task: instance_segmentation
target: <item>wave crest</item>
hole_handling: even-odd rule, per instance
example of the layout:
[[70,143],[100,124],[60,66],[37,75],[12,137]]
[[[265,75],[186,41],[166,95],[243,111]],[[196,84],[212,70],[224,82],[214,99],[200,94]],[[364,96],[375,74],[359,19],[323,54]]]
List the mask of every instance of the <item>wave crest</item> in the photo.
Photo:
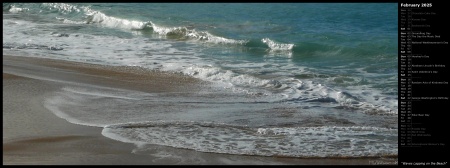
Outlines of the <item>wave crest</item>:
[[13,13],[17,13],[26,11],[30,10],[27,8],[22,8],[16,7],[13,5],[11,5],[9,9],[9,12]]
[[159,26],[151,22],[150,21],[151,27],[152,27],[154,32],[158,33],[159,35],[179,38],[186,39],[192,39],[202,41],[204,41],[216,44],[240,44],[242,45],[248,42],[247,40],[235,40],[213,35],[210,33],[206,31],[197,31],[194,29],[189,29],[186,27],[165,27]]
[[147,24],[147,22],[143,22],[139,21],[131,20],[117,18],[105,15],[106,14],[96,11],[88,11],[88,13],[86,13],[87,17],[87,21],[86,22],[87,24],[94,23],[98,23],[104,26],[112,28],[118,28],[132,30],[140,30],[145,28]]
[[288,44],[278,43],[268,38],[263,38],[261,41],[266,44],[267,44],[270,49],[270,50],[275,51],[291,51],[293,49],[294,45],[295,44]]

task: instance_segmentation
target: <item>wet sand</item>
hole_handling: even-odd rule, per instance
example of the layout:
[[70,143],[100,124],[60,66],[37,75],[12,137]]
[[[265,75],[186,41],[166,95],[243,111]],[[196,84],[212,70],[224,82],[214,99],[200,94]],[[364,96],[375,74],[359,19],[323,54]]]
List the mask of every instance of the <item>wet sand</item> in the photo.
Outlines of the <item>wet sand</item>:
[[114,67],[47,59],[11,56],[3,56],[3,164],[50,165],[141,165],[146,164],[169,165],[174,164],[189,165],[208,164],[212,165],[225,164],[251,165],[282,164],[309,165],[355,165],[388,164],[395,163],[396,159],[369,158],[359,159],[308,159],[248,156],[220,154],[206,153],[155,145],[148,145],[155,150],[143,152],[134,152],[135,145],[112,140],[101,135],[102,128],[72,124],[65,120],[58,117],[44,107],[43,102],[46,97],[65,86],[82,84],[113,88],[135,90],[152,93],[161,92],[182,91],[188,93],[195,93],[199,88],[209,86],[206,82],[183,75],[147,70],[135,67]]

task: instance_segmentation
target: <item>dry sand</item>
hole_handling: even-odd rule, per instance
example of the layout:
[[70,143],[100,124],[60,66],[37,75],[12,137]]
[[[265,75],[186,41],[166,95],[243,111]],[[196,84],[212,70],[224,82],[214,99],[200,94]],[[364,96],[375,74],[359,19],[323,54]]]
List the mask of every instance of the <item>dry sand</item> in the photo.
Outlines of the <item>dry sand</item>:
[[366,165],[377,163],[395,163],[396,159],[310,159],[263,157],[217,154],[199,152],[155,145],[150,145],[155,150],[142,153],[131,153],[136,147],[132,144],[124,143],[107,138],[101,135],[102,128],[78,125],[70,123],[63,119],[57,117],[42,105],[45,97],[64,86],[82,83],[106,87],[137,90],[148,92],[163,92],[181,90],[194,92],[201,87],[206,87],[208,83],[182,75],[152,71],[139,68],[105,66],[54,60],[23,57],[3,56],[3,164],[60,165],[105,165],[156,164],[160,165],[173,164],[193,165],[202,164],[239,164],[243,165],[254,164],[277,164],[320,165],[324,164],[333,165],[349,164]]

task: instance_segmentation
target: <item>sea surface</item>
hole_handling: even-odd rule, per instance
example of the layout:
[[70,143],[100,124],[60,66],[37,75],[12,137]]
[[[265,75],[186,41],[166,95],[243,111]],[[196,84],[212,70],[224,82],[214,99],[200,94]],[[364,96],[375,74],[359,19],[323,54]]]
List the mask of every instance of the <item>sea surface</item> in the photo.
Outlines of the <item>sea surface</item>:
[[397,52],[398,20],[396,3],[190,3],[102,3],[96,4],[74,3],[3,3],[3,55],[9,55],[48,58],[114,66],[133,66],[188,75],[213,84],[194,94],[172,93],[151,93],[95,87],[65,87],[45,100],[44,106],[60,117],[73,123],[104,128],[102,134],[108,138],[136,144],[136,153],[148,150],[147,145],[160,145],[203,152],[243,155],[292,157],[296,158],[315,157],[375,157],[396,156],[398,152],[398,129],[397,125],[398,101]]

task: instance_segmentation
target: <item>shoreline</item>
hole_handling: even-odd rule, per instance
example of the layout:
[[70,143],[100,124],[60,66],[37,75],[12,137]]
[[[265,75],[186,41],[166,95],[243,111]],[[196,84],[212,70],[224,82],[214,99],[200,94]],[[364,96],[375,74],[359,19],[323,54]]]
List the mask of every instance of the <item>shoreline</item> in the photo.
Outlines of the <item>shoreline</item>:
[[13,165],[22,164],[28,165],[67,164],[108,164],[105,162],[88,161],[92,158],[84,154],[92,154],[97,155],[102,153],[100,151],[113,154],[108,156],[111,161],[118,159],[123,156],[114,153],[121,153],[129,151],[135,146],[132,144],[127,144],[112,140],[100,135],[102,128],[78,125],[70,123],[58,117],[51,112],[44,108],[41,102],[44,95],[60,87],[50,82],[36,80],[3,73],[3,164]]
[[[135,151],[135,145],[121,142],[107,138],[101,135],[102,128],[73,124],[60,118],[44,107],[42,103],[46,96],[50,95],[64,86],[82,84],[121,89],[137,90],[150,93],[173,92],[182,91],[188,93],[194,93],[209,83],[184,75],[147,70],[139,67],[118,67],[30,57],[3,56],[3,164],[54,164],[75,165],[79,164],[88,165],[97,164],[104,165],[127,164],[125,165],[154,164],[162,165],[171,164],[243,164],[247,165],[280,164],[311,165],[368,165],[376,163],[393,163],[397,159],[367,158],[347,158],[343,159],[323,158],[290,158],[234,155],[198,152],[192,150],[180,149],[155,145],[150,145],[156,150],[143,152]],[[166,155],[177,156],[168,158]]]

